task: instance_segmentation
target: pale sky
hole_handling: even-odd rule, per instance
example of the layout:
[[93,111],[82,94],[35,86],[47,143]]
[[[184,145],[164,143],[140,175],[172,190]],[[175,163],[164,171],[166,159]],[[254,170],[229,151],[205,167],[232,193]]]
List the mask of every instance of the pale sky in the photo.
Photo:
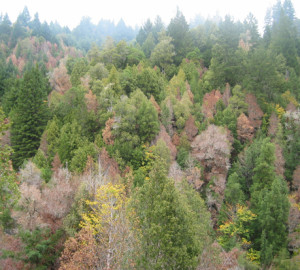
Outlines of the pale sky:
[[[93,23],[98,23],[101,18],[111,20],[117,23],[122,17],[126,24],[134,27],[136,25],[140,26],[149,18],[153,21],[158,14],[161,17],[166,25],[171,21],[169,20],[175,16],[177,7],[182,11],[185,17],[188,22],[194,18],[196,14],[200,14],[205,18],[214,16],[217,14],[223,17],[229,13],[234,19],[243,21],[250,11],[254,15],[262,29],[267,8],[272,7],[278,0],[206,0],[151,0],[147,1],[137,0],[86,0],[82,1],[74,0],[13,0],[1,0],[0,13],[4,14],[7,12],[12,23],[27,5],[32,18],[37,11],[41,22],[46,20],[49,24],[51,21],[56,21],[62,26],[68,25],[71,30],[77,26],[83,16],[87,16],[91,18]],[[300,0],[293,0],[296,16],[300,17]]]

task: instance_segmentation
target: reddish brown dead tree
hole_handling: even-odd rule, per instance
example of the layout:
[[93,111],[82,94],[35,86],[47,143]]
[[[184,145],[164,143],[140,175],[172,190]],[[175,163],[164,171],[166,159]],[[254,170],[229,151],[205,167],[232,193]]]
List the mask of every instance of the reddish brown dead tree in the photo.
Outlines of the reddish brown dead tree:
[[209,93],[207,93],[204,95],[202,109],[202,113],[204,114],[205,118],[209,119],[213,118],[213,117],[216,112],[216,105],[219,99],[223,97],[222,96],[219,90],[214,90]]
[[250,121],[247,116],[243,113],[238,117],[237,122],[237,129],[238,139],[242,142],[251,141],[254,135],[254,127],[252,126]]
[[248,114],[251,126],[256,130],[260,127],[262,122],[263,112],[257,102],[256,97],[252,94],[247,94],[245,100],[248,105]]

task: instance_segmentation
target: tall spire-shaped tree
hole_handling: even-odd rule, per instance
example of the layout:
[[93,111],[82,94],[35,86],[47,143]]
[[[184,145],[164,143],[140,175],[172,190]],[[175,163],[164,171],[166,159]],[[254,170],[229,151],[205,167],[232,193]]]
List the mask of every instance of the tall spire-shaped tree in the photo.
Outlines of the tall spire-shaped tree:
[[12,114],[12,128],[11,133],[12,145],[14,152],[12,158],[14,167],[17,168],[22,164],[24,160],[35,155],[40,143],[40,138],[47,122],[47,115],[48,111],[47,104],[47,91],[48,83],[37,65],[36,67],[26,72],[22,81],[17,102],[16,107]]
[[258,207],[258,221],[259,233],[261,234],[260,238],[261,262],[263,265],[267,265],[271,263],[273,256],[277,254],[286,244],[287,240],[287,224],[289,212],[289,203],[287,195],[288,191],[286,183],[281,179],[277,177],[273,182],[271,186],[271,190],[262,190],[260,194],[259,202]]
[[192,43],[191,38],[189,31],[189,26],[182,12],[178,9],[176,15],[171,21],[167,29],[167,33],[171,36],[173,40],[172,42],[175,48],[176,55],[174,58],[176,64],[179,64],[189,51],[189,47],[190,47]]
[[294,69],[298,75],[300,71],[299,64],[297,60],[297,32],[295,27],[290,18],[282,8],[280,14],[280,15],[277,23],[273,25],[271,42],[270,46],[273,51],[278,54],[282,54],[285,58],[288,66],[294,68]]
[[283,9],[285,13],[289,18],[292,22],[295,18],[295,10],[294,8],[291,0],[285,0],[283,4]]
[[[140,189],[138,189],[133,197],[132,205],[135,215],[135,231],[139,239],[140,246],[138,262],[139,269],[192,269],[198,264],[198,256],[202,253],[204,242],[204,238],[207,233],[208,216],[203,203],[194,190],[184,190],[179,193],[172,179],[167,178],[167,174],[165,162],[163,158],[157,158],[150,173],[149,178]],[[197,213],[193,211],[196,203]],[[199,212],[201,217],[199,218]]]

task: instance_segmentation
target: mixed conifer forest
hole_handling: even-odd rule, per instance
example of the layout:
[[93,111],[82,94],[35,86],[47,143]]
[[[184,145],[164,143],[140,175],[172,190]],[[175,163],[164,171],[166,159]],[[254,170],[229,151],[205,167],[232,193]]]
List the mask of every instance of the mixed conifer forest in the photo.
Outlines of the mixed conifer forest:
[[195,269],[200,270],[221,269],[300,269],[300,19],[296,17],[292,1],[279,1],[267,12],[263,33],[259,33],[257,21],[251,13],[242,21],[234,21],[231,17],[206,19],[199,17],[189,24],[180,9],[166,26],[159,16],[152,22],[149,18],[140,29],[128,27],[123,20],[116,24],[105,19],[94,25],[86,16],[74,30],[53,23],[41,22],[37,13],[32,17],[26,6],[15,22],[11,22],[8,13],[0,17],[0,270],[33,269],[125,269]]

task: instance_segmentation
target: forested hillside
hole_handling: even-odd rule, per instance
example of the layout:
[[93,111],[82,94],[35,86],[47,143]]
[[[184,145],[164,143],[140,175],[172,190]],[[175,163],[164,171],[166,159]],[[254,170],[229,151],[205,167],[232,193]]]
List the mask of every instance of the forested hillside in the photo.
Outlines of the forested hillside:
[[256,18],[251,14],[242,22],[233,20],[229,15],[222,19],[214,19],[190,26],[179,9],[167,26],[159,16],[152,22],[149,18],[139,30],[126,26],[122,19],[117,25],[101,19],[96,26],[86,16],[73,31],[56,23],[40,22],[38,13],[32,17],[26,7],[13,24],[7,14],[0,17],[0,258],[0,269],[219,269],[300,269],[300,24],[290,0],[279,1],[267,14],[263,35],[259,33]]

